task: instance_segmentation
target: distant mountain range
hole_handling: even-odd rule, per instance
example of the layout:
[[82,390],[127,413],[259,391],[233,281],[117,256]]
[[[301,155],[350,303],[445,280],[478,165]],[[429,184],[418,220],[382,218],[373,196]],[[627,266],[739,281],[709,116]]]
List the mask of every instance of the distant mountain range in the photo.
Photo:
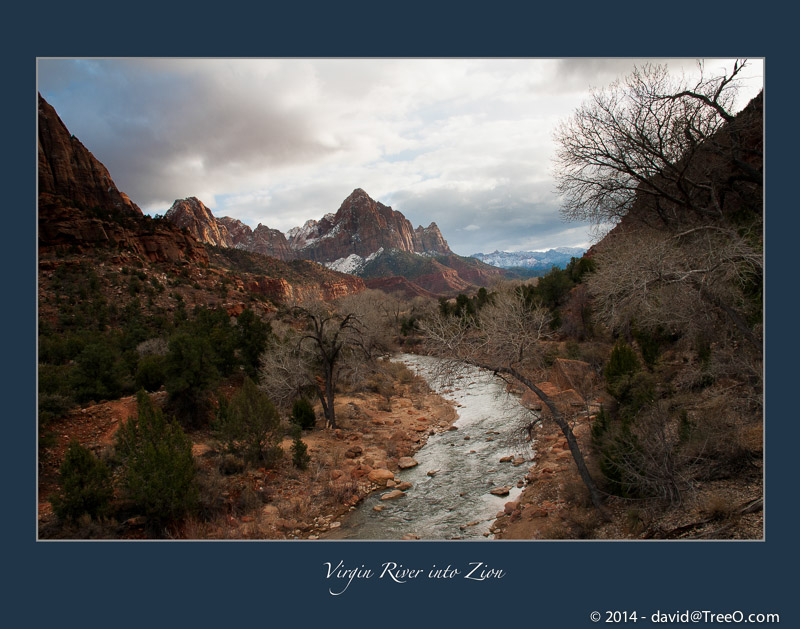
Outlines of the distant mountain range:
[[[53,108],[40,95],[38,134],[39,188],[39,256],[43,266],[59,267],[68,254],[100,266],[108,259],[119,266],[162,265],[169,269],[180,268],[184,276],[196,275],[192,283],[198,292],[181,298],[211,301],[221,299],[220,277],[238,286],[228,297],[230,308],[239,309],[242,304],[231,301],[252,294],[277,302],[301,298],[333,299],[371,287],[408,296],[446,296],[472,292],[510,274],[502,269],[453,253],[435,223],[414,228],[403,214],[371,198],[363,189],[356,188],[341,204],[338,210],[283,233],[260,224],[254,230],[236,218],[216,216],[196,197],[176,200],[163,217],[149,217],[115,185],[107,169],[69,132]],[[218,290],[220,295],[209,296],[205,290]]]
[[520,268],[534,270],[549,271],[552,267],[565,268],[570,261],[572,257],[581,257],[586,250],[582,248],[572,247],[560,247],[543,251],[517,251],[513,252],[501,251],[495,251],[491,253],[474,253],[471,257],[479,260],[489,265],[506,269]]
[[407,295],[447,295],[473,291],[505,275],[504,271],[475,259],[458,256],[451,251],[436,223],[415,228],[401,213],[371,198],[363,189],[356,188],[342,203],[337,212],[325,214],[320,220],[311,219],[285,233],[260,224],[253,230],[239,220],[228,217],[215,218],[209,209],[196,197],[176,200],[165,215],[166,219],[186,230],[201,242],[225,248],[233,248],[270,256],[284,261],[305,260],[317,262],[331,270],[371,280],[401,278],[405,281],[373,281],[372,286],[390,292],[401,292]]

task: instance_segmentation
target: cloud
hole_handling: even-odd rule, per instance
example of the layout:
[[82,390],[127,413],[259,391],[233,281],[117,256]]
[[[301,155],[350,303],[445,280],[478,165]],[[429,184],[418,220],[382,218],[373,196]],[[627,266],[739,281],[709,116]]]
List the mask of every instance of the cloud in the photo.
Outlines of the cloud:
[[[588,226],[562,223],[551,177],[552,129],[585,99],[590,85],[604,85],[633,68],[631,59],[461,59],[254,59],[141,59],[85,60],[41,59],[38,63],[39,88],[70,129],[109,169],[117,185],[149,213],[162,213],[178,198],[197,196],[218,215],[231,215],[253,226],[259,223],[284,230],[334,211],[355,187],[364,188],[372,197],[403,212],[415,225],[436,221],[454,251],[465,253],[498,249],[546,248],[588,242]],[[763,72],[760,65],[752,70],[758,82]]]

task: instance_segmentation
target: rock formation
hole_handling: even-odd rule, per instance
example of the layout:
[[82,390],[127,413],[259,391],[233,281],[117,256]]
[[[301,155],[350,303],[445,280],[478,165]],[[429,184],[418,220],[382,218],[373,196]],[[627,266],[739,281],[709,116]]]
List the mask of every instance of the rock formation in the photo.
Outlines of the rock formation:
[[251,230],[248,226],[237,220],[229,217],[223,217],[218,220],[228,227],[233,239],[233,246],[238,248],[273,257],[286,261],[297,259],[296,254],[291,248],[284,234],[280,230],[270,228],[259,223],[255,230]]
[[345,199],[336,213],[327,215],[319,221],[309,221],[301,228],[290,230],[290,244],[297,252],[299,257],[320,262],[331,262],[354,254],[365,258],[382,248],[387,251],[396,250],[422,254],[448,254],[452,252],[434,222],[427,228],[418,227],[415,231],[403,214],[372,199],[363,189],[357,188]]
[[[118,190],[106,168],[67,129],[52,107],[39,95],[39,140],[38,144],[39,182],[38,212],[39,267],[51,271],[62,263],[66,254],[95,262],[98,257],[116,264],[133,264],[141,268],[149,263],[163,263],[180,269],[184,277],[191,277],[199,296],[204,289],[216,288],[222,279],[276,302],[291,300],[331,300],[366,289],[362,279],[323,268],[310,262],[294,262],[290,265],[277,259],[259,257],[261,261],[226,259],[213,249],[207,249],[203,243],[225,248],[244,248],[241,243],[249,243],[253,251],[285,260],[294,257],[282,233],[260,225],[254,231],[239,221],[227,218],[217,221],[205,205],[195,197],[176,201],[163,219],[148,217],[123,193]],[[241,304],[225,304],[233,312],[240,309]]]
[[218,246],[228,247],[233,246],[233,242],[226,226],[214,219],[210,210],[195,196],[180,200],[176,200],[164,216],[177,226],[188,230],[198,241]]
[[70,133],[52,106],[39,94],[38,109],[38,170],[39,190],[38,209],[40,257],[50,252],[69,249],[81,251],[98,247],[109,249],[121,260],[137,257],[152,262],[176,262],[180,260],[208,264],[208,256],[202,245],[192,236],[165,221],[157,221],[143,215],[139,207],[117,188],[108,171],[77,138]]
[[127,195],[118,190],[107,170],[75,136],[71,135],[53,107],[39,94],[38,102],[38,191],[67,199],[73,204],[83,208],[101,208],[139,216],[143,215],[141,209],[129,199]]

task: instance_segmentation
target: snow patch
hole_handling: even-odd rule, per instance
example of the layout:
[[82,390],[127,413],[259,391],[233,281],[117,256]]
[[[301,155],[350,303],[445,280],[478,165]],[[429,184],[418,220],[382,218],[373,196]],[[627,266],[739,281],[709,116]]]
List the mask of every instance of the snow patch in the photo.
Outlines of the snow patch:
[[384,250],[382,246],[381,248],[380,248],[376,251],[368,256],[365,260],[365,264],[372,261],[377,258],[380,254],[382,254]]
[[288,230],[287,235],[291,249],[301,249],[308,246],[318,239],[318,223],[315,219],[310,219],[301,227],[295,227]]
[[334,261],[325,263],[326,268],[343,273],[354,274],[364,266],[364,258],[356,254],[351,254],[345,258],[341,258]]
[[384,252],[382,247],[365,258],[353,253],[346,257],[338,259],[334,261],[324,263],[324,266],[332,270],[353,275],[361,271],[367,263],[371,262]]

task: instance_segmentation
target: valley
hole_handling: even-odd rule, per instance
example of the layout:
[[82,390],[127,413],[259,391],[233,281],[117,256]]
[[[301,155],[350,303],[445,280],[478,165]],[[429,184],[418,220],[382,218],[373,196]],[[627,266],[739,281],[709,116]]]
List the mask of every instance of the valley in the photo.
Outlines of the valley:
[[577,147],[587,126],[562,126],[561,188],[568,218],[594,213],[616,225],[588,250],[456,255],[435,222],[414,228],[405,216],[356,187],[336,209],[286,232],[215,215],[197,196],[176,200],[164,215],[147,216],[114,182],[105,166],[75,137],[41,95],[38,102],[38,537],[47,539],[762,539],[764,534],[763,276],[762,95],[734,116],[719,102],[705,111],[703,98],[689,98],[700,110],[667,155],[652,156],[652,141],[609,159],[611,168],[640,149],[661,168],[624,179],[635,165],[588,184]]

